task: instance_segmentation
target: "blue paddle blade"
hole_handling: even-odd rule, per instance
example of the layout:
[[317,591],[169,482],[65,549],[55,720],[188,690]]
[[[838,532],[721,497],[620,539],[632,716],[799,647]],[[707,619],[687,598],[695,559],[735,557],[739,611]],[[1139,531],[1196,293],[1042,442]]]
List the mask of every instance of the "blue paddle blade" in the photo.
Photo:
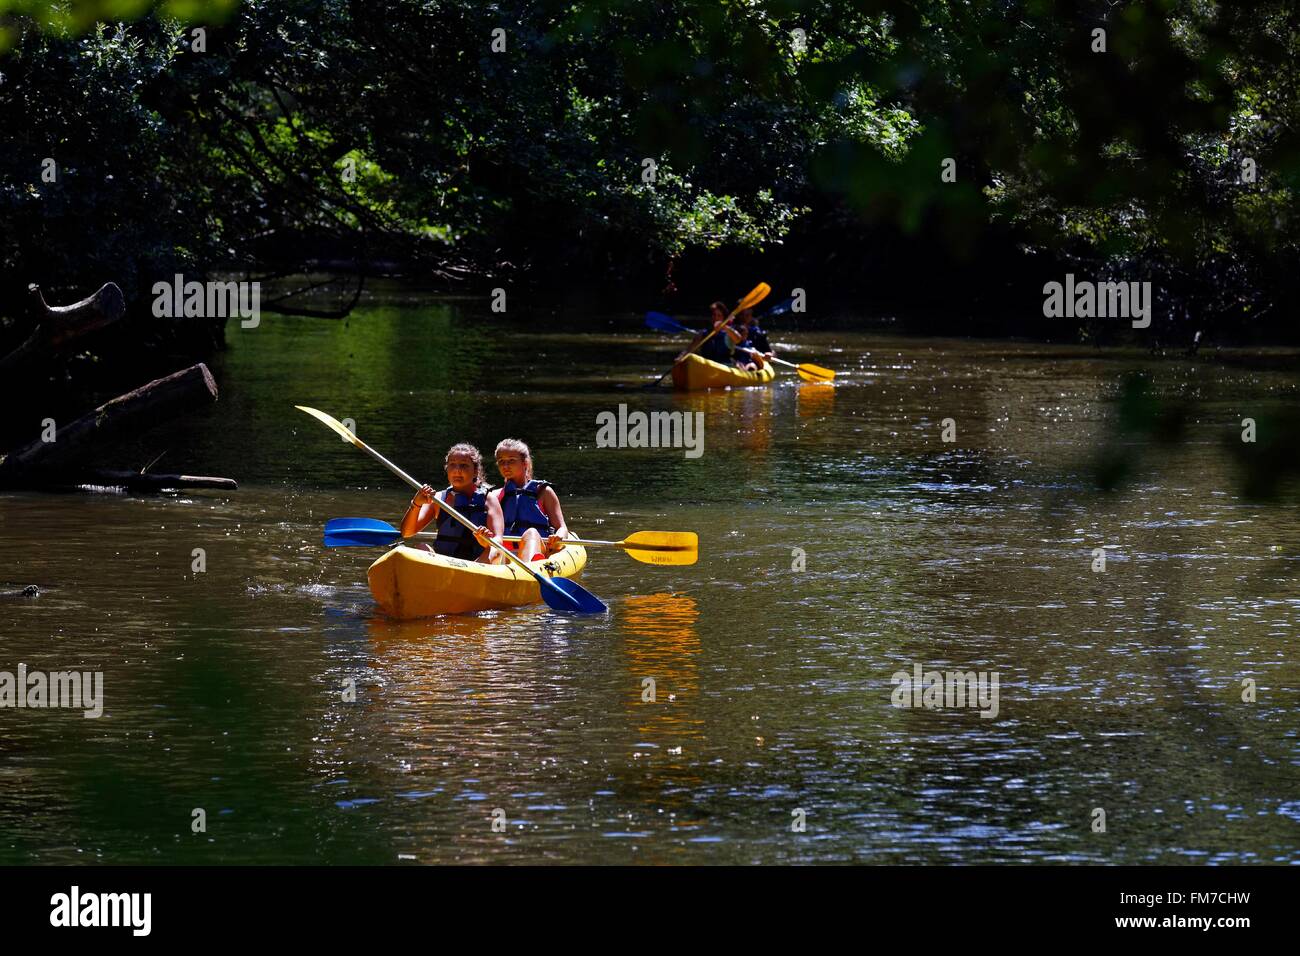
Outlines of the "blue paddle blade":
[[665,314],[657,312],[647,312],[646,317],[646,326],[663,331],[696,335],[696,331],[685,326]]
[[358,529],[350,531],[326,532],[324,536],[324,544],[328,547],[371,547],[395,543],[402,540],[400,532],[391,532]]
[[794,301],[793,296],[771,307],[760,315],[759,318],[767,318],[783,314],[789,311],[792,307]]
[[397,534],[398,529],[390,523],[377,519],[361,517],[345,517],[332,519],[327,522],[324,529],[326,534],[348,532],[355,530],[384,531]]
[[391,524],[377,519],[350,517],[331,519],[326,523],[324,531],[324,542],[327,547],[368,546],[375,546],[393,543],[401,539],[401,532]]
[[604,613],[609,610],[602,601],[575,582],[564,578],[548,578],[539,575],[538,579],[542,596],[548,606],[554,610],[575,613]]

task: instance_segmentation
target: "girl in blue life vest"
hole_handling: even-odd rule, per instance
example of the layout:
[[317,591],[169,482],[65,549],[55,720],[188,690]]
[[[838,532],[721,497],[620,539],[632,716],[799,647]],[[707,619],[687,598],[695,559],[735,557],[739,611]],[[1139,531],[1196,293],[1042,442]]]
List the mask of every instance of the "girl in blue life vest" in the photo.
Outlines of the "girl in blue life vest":
[[[495,496],[488,493],[484,477],[481,454],[477,448],[461,442],[453,446],[446,455],[445,468],[450,485],[440,493],[427,484],[417,491],[401,523],[403,537],[411,537],[435,519],[440,518],[432,550],[439,554],[468,561],[491,564],[500,563],[505,559],[486,544],[486,537],[500,537],[504,526],[501,508]],[[448,514],[440,514],[439,499],[446,501],[477,527],[472,533]]]
[[742,340],[736,345],[735,356],[735,366],[748,371],[755,371],[764,368],[765,360],[772,358],[772,351],[765,332],[759,328],[753,316],[752,309],[745,309],[737,315],[734,323]]
[[504,487],[490,496],[498,501],[502,513],[506,536],[523,535],[516,552],[524,560],[537,560],[561,550],[569,533],[558,498],[550,483],[533,477],[533,463],[528,446],[520,440],[507,438],[500,442],[495,450],[496,464],[505,482]]
[[[734,344],[742,341],[733,327],[729,325],[712,337],[696,353],[706,359],[726,365],[732,364],[731,348]],[[715,328],[725,321],[728,315],[727,306],[718,300],[711,305],[711,324],[709,329],[693,340],[692,346]]]

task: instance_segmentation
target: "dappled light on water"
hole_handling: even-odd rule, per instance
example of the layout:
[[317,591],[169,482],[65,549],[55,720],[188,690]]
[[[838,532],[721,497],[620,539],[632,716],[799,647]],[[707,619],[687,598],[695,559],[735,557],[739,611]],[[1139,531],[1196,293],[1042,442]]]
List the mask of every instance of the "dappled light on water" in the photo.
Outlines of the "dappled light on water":
[[[0,593],[39,584],[39,598],[0,598],[9,661],[105,672],[104,717],[55,712],[5,723],[5,749],[21,768],[39,757],[57,772],[17,772],[0,794],[4,862],[208,862],[215,843],[176,841],[177,821],[202,804],[221,825],[221,862],[1031,862],[1294,862],[1295,687],[1300,687],[1299,525],[1293,508],[1248,497],[1248,468],[1231,446],[1246,408],[1264,422],[1298,396],[1293,372],[1016,344],[918,341],[836,332],[777,336],[801,357],[842,371],[834,386],[804,384],[788,369],[769,387],[686,394],[635,388],[669,349],[639,331],[515,330],[521,348],[476,333],[483,321],[443,305],[361,311],[346,324],[265,321],[255,336],[236,337],[220,363],[221,413],[160,434],[197,473],[233,474],[240,490],[169,498],[7,495],[0,499]],[[573,530],[612,541],[642,529],[698,532],[696,565],[658,567],[594,546],[580,583],[610,606],[608,615],[569,616],[536,606],[398,623],[376,613],[365,572],[384,548],[322,546],[324,521],[345,515],[399,520],[412,493],[371,461],[292,409],[300,402],[355,421],[358,435],[414,475],[442,487],[441,458],[455,440],[490,449],[507,435],[530,442],[539,476],[554,482]],[[628,410],[703,413],[705,449],[595,447],[597,415]],[[997,716],[969,708],[895,706],[893,676],[922,670],[999,673]],[[1126,821],[1124,840],[1091,839],[1088,813],[1099,804]],[[1162,437],[1178,402],[1178,441]],[[791,833],[794,811],[806,814],[806,834]],[[426,325],[454,344],[431,346]],[[528,374],[539,353],[549,374]]]

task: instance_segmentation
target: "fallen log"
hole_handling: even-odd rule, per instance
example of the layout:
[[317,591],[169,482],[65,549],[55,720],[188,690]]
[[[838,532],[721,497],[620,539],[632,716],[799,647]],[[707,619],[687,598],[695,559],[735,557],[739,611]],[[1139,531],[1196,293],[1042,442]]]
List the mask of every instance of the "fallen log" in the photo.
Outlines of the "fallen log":
[[77,473],[74,483],[77,487],[87,490],[151,491],[178,490],[189,488],[208,489],[237,490],[238,486],[236,480],[220,477],[136,472],[116,470],[96,470]]
[[218,388],[205,364],[198,364],[151,382],[106,403],[66,425],[55,425],[53,441],[36,440],[0,458],[0,484],[20,485],[47,484],[84,466],[96,449],[122,436],[142,430],[164,418],[187,412],[217,400]]
[[32,364],[57,358],[67,354],[86,336],[120,320],[126,312],[123,293],[115,283],[109,282],[87,298],[68,306],[48,306],[38,286],[32,285],[28,288],[38,300],[42,314],[36,327],[22,344],[0,359],[0,381],[9,381],[18,373],[30,371]]

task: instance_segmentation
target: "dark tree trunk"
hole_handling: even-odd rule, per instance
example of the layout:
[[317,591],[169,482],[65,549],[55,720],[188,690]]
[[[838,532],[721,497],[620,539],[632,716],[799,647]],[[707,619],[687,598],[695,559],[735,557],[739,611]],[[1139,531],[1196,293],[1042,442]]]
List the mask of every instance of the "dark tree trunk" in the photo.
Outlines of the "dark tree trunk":
[[28,287],[39,301],[42,314],[36,327],[24,342],[8,354],[0,358],[0,383],[11,385],[19,378],[50,361],[68,354],[86,336],[120,320],[125,312],[124,296],[119,287],[110,281],[86,299],[68,306],[52,307],[46,303],[37,285]]
[[0,458],[0,484],[40,484],[65,483],[57,479],[72,477],[85,468],[96,451],[114,440],[143,430],[162,419],[182,414],[217,401],[217,387],[207,367],[201,363],[149,383],[108,402],[69,424],[56,426],[53,442],[37,440]]

